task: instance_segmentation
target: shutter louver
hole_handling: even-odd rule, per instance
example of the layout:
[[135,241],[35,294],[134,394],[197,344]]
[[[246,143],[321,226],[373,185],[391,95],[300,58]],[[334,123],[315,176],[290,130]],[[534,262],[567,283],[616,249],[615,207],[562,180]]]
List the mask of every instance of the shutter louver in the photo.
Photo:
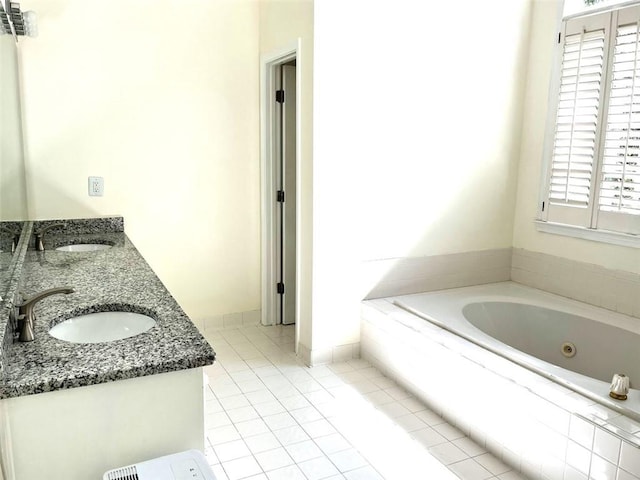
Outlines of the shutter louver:
[[595,153],[600,96],[603,76],[605,44],[605,30],[601,29],[566,36],[562,59],[561,76],[552,159],[549,198],[551,203],[585,207],[589,204],[594,157]]
[[638,23],[628,25],[620,25],[617,30],[611,77],[610,95],[602,164],[602,180],[600,185],[599,206],[601,210],[640,215],[640,77],[639,38]]

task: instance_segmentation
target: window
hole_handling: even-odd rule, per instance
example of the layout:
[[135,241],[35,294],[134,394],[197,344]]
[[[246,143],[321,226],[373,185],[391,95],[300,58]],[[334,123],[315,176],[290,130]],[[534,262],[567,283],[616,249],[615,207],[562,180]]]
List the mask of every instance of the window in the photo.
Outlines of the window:
[[560,64],[553,96],[556,100],[551,119],[553,130],[549,129],[546,155],[548,168],[545,185],[545,197],[541,207],[541,220],[557,224],[634,235],[640,234],[640,6],[631,6],[603,13],[591,14],[568,19],[563,22],[558,44]]

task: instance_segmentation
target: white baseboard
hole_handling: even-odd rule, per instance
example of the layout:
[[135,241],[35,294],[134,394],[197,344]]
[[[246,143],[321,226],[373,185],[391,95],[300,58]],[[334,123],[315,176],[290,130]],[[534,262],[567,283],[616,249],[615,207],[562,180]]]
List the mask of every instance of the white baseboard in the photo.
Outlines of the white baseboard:
[[214,316],[198,321],[194,321],[197,327],[203,331],[217,330],[223,328],[229,328],[258,325],[260,322],[260,310],[250,310],[252,311],[238,312]]
[[316,366],[347,361],[360,358],[360,342],[346,344],[320,349],[309,350],[306,346],[299,344],[298,355],[307,366]]

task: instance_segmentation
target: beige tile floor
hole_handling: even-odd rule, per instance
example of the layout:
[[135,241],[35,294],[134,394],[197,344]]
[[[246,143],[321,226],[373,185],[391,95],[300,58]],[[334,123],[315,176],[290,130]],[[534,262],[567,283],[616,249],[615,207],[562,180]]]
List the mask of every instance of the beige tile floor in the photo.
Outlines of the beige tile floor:
[[204,369],[209,381],[206,390],[205,429],[208,444],[205,453],[218,480],[299,480],[340,479],[358,480],[404,479],[520,480],[524,478],[433,412],[417,399],[364,360],[357,360],[309,368],[297,360],[293,351],[294,326],[251,326],[203,332],[218,354],[216,364]]

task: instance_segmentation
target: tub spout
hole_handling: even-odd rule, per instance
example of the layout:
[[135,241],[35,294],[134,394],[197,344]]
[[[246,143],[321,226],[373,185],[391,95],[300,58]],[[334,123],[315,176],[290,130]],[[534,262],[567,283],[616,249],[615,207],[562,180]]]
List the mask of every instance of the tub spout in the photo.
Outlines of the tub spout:
[[623,374],[614,374],[611,385],[609,395],[613,398],[619,400],[626,400],[629,390],[629,377]]

